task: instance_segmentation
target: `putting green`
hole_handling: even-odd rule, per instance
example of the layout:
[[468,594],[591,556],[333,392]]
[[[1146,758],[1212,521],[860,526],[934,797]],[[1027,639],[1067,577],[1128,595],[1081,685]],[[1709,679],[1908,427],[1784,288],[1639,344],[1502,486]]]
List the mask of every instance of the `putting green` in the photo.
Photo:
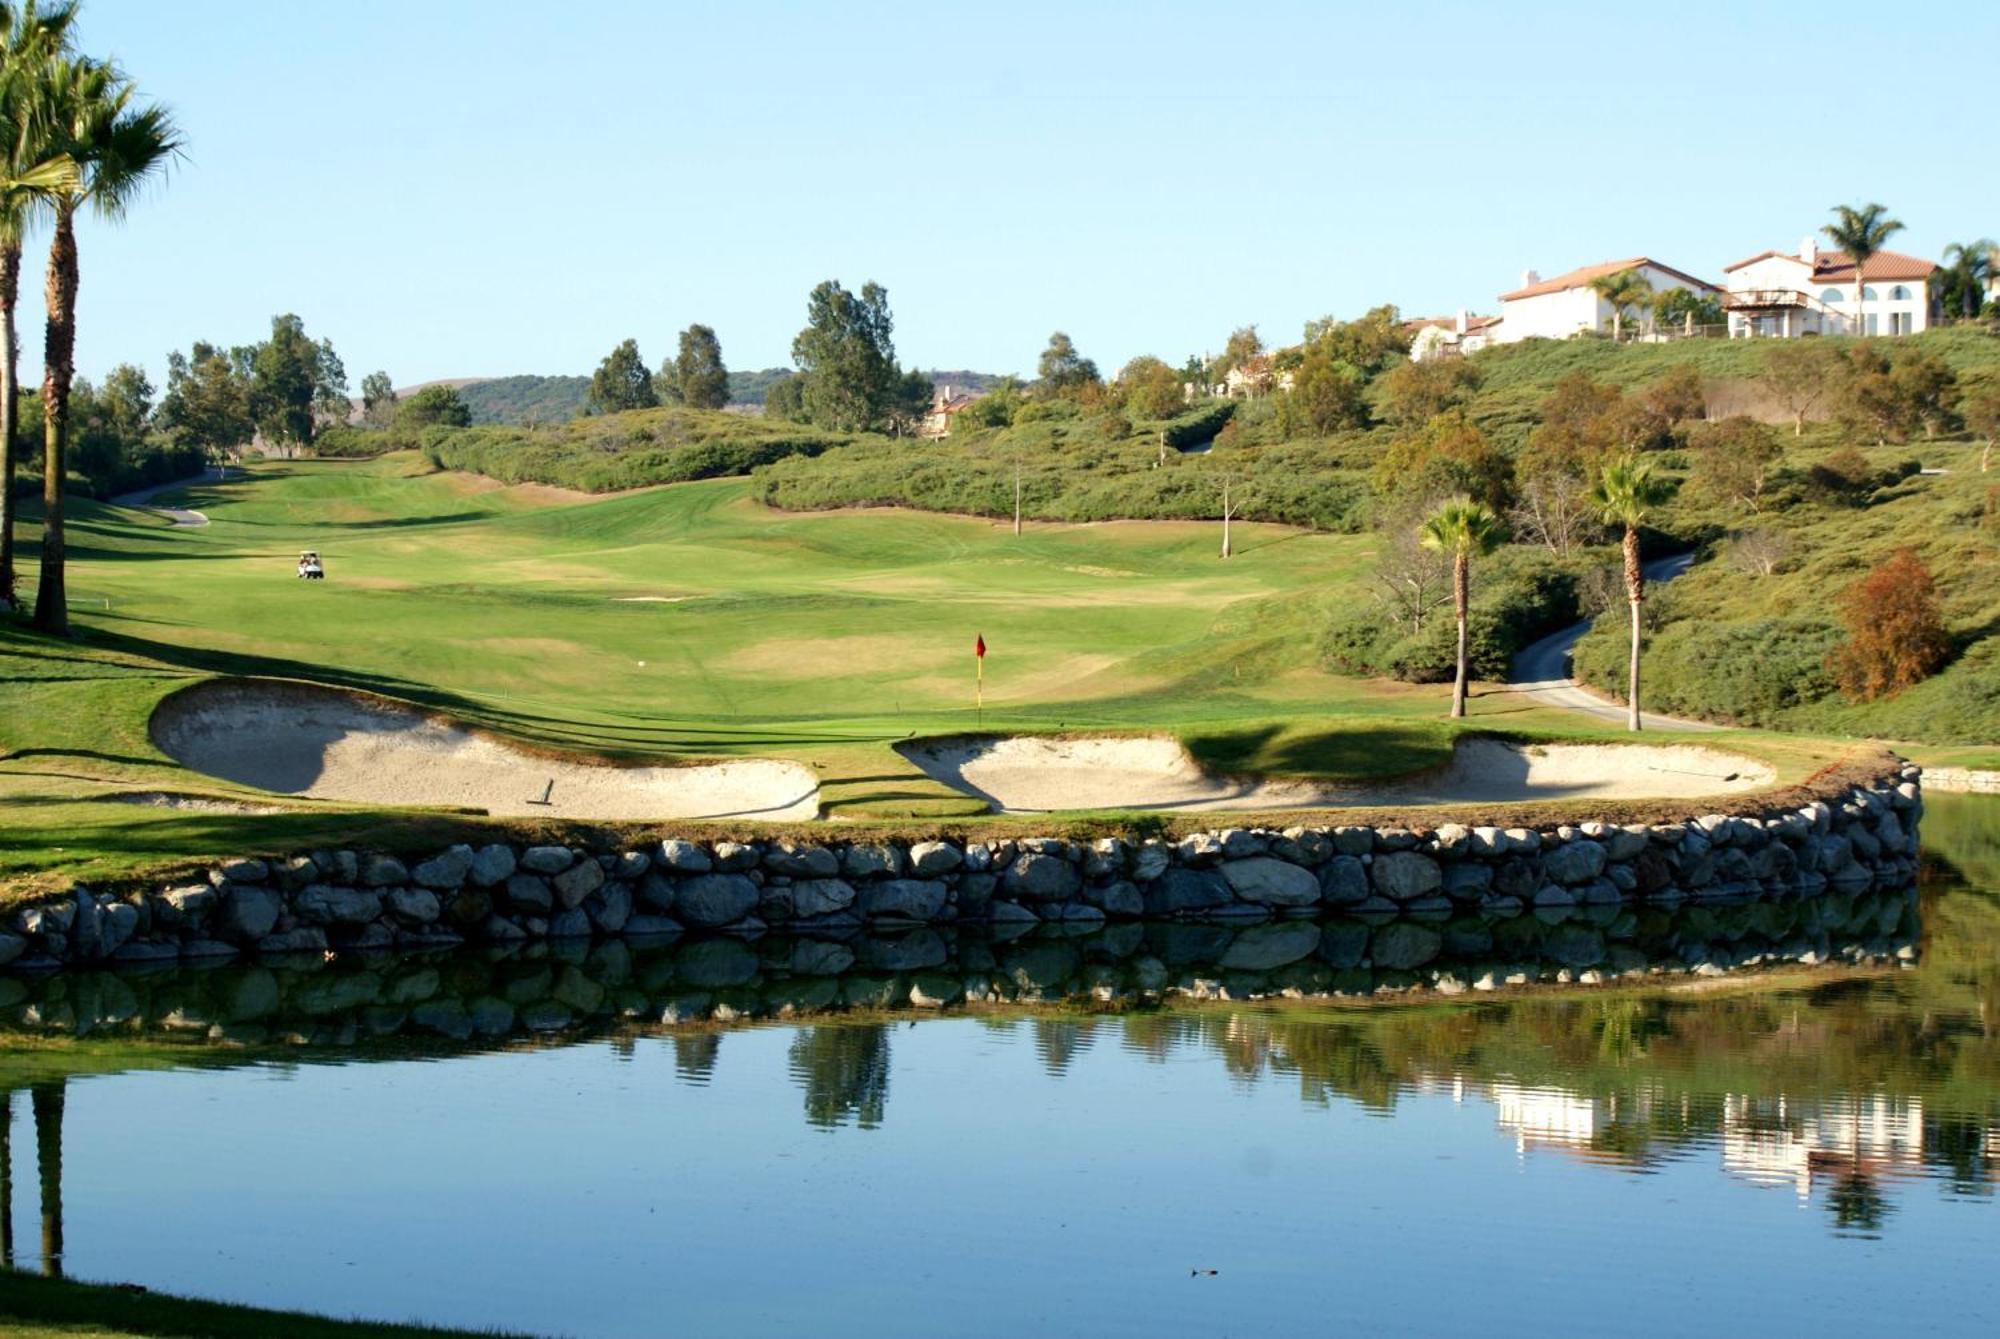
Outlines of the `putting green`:
[[[371,462],[267,461],[163,500],[205,512],[211,524],[188,529],[147,512],[78,503],[70,531],[74,642],[48,642],[11,626],[0,633],[0,877],[127,870],[160,861],[366,829],[381,814],[310,805],[290,816],[98,802],[122,791],[262,801],[268,794],[183,769],[157,747],[149,729],[155,706],[172,691],[213,675],[289,680],[375,692],[528,745],[633,763],[765,756],[809,768],[833,820],[932,820],[983,814],[985,804],[927,775],[891,747],[905,739],[970,732],[1171,734],[1212,770],[1347,783],[1446,765],[1457,730],[1443,719],[1446,689],[1352,679],[1320,670],[1316,642],[1334,610],[1368,599],[1373,539],[1238,524],[1235,558],[1218,559],[1218,526],[1194,523],[1031,525],[1022,536],[987,520],[887,510],[788,515],[757,505],[746,480],[719,480],[597,498],[436,473],[405,454]],[[1476,697],[1470,726],[1540,739],[1617,733],[1499,691]],[[1788,781],[1828,759],[1824,744],[1763,738],[1755,748]],[[328,579],[303,583],[293,574],[300,549],[322,554]],[[974,635],[988,643],[983,709],[974,707]]]

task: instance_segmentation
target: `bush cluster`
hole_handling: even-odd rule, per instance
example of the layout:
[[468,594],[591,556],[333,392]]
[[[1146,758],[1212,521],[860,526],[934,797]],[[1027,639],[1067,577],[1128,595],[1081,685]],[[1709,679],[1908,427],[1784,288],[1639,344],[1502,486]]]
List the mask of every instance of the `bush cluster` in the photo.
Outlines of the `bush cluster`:
[[[1583,617],[1579,607],[1580,562],[1563,562],[1542,550],[1517,547],[1504,550],[1474,568],[1468,626],[1469,661],[1473,677],[1491,680],[1505,679],[1513,656],[1528,644]],[[1363,607],[1331,622],[1320,645],[1323,662],[1337,670],[1420,683],[1448,682],[1456,668],[1456,620],[1448,601],[1430,612],[1417,632],[1398,627],[1379,607]]]

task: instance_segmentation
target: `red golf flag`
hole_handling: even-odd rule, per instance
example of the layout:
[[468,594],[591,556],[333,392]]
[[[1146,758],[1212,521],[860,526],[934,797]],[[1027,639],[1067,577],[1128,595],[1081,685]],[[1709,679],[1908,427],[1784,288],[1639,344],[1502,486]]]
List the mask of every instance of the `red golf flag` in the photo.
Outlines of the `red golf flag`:
[[975,650],[976,657],[983,659],[986,653],[987,648],[982,635],[976,635]]

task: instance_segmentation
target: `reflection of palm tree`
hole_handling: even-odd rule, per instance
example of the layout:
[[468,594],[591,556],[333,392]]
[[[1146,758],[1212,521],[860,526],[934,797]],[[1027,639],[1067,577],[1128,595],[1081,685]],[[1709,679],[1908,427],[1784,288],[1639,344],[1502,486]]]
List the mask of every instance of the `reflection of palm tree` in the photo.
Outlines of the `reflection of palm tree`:
[[0,1090],[0,1266],[12,1270],[14,1263],[11,1157],[12,1090]]
[[716,1032],[701,1032],[674,1036],[672,1040],[675,1057],[675,1071],[682,1080],[705,1085],[710,1079],[719,1051],[721,1034]]
[[860,1129],[876,1129],[883,1120],[889,1076],[889,1031],[886,1025],[835,1025],[815,1026],[799,1030],[790,1047],[790,1066],[794,1077],[804,1089],[806,1117],[810,1124],[824,1128],[836,1128],[852,1117]]
[[1837,1230],[1877,1235],[1891,1209],[1886,1199],[1866,1172],[1857,1167],[1841,1177],[1829,1194],[1829,1205],[1833,1213]]
[[1074,1020],[1046,1019],[1037,1018],[1032,1022],[1034,1047],[1050,1077],[1062,1077],[1077,1054],[1088,1048],[1094,1038],[1091,1031]]
[[62,1181],[62,1131],[65,1092],[63,1079],[37,1084],[30,1088],[36,1138],[41,1218],[41,1253],[43,1274],[58,1278],[62,1272],[63,1239],[61,1185]]

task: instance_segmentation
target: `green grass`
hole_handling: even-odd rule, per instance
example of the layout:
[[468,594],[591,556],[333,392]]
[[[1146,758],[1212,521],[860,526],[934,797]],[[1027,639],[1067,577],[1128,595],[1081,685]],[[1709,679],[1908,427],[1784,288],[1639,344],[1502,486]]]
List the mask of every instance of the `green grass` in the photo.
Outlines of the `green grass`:
[[350,1320],[184,1298],[121,1285],[46,1278],[0,1269],[0,1335],[37,1339],[43,1336],[62,1336],[66,1339],[168,1339],[267,1339],[281,1334],[289,1339],[431,1339],[502,1333]]
[[[407,453],[368,461],[263,461],[228,483],[193,486],[175,501],[210,515],[206,528],[176,528],[148,513],[77,503],[70,532],[74,640],[53,643],[10,624],[0,628],[0,879],[31,888],[58,877],[111,878],[234,852],[371,840],[406,848],[479,829],[482,820],[305,803],[279,815],[173,811],[102,802],[108,793],[143,789],[269,799],[181,769],[151,746],[146,725],[162,696],[209,675],[275,676],[390,694],[540,744],[618,756],[786,755],[816,768],[830,817],[853,821],[966,822],[981,813],[974,801],[925,777],[888,747],[904,737],[956,732],[1172,732],[1214,767],[1355,779],[1405,773],[1447,760],[1446,688],[1346,678],[1317,668],[1316,642],[1333,613],[1365,599],[1373,539],[1240,524],[1235,558],[1219,561],[1214,523],[1031,525],[1021,537],[989,521],[897,510],[791,515],[758,505],[747,481],[707,481],[590,500],[436,471]],[[1476,697],[1469,727],[1543,737],[1609,731],[1499,692]],[[1821,744],[1753,742],[1795,779],[1827,756]],[[988,641],[985,711],[973,709],[973,636]],[[297,582],[292,561],[303,547],[325,556],[327,582]]]

